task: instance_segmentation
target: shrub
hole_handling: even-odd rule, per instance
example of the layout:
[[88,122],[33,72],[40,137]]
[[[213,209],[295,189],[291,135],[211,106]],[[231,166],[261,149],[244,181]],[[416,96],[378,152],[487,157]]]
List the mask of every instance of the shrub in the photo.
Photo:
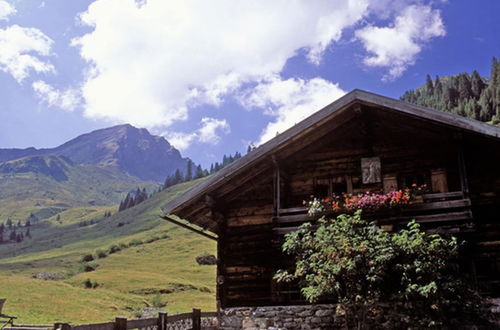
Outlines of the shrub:
[[200,265],[216,265],[217,263],[217,258],[213,255],[208,254],[204,254],[196,257],[196,262]]
[[166,305],[162,299],[161,295],[160,293],[156,293],[153,297],[151,301],[151,303],[153,307],[160,308],[166,306]]
[[98,266],[98,264],[94,263],[84,263],[81,268],[83,272],[90,272],[95,270]]
[[111,254],[121,251],[122,247],[115,244],[111,246],[108,249],[108,254]]
[[88,289],[91,289],[96,288],[100,285],[96,282],[92,282],[88,277],[83,283],[84,287]]
[[128,243],[129,248],[130,247],[137,246],[143,244],[143,241],[136,239],[134,239]]
[[89,262],[94,260],[94,258],[92,254],[86,254],[81,257],[81,262]]
[[[299,280],[301,287],[301,292],[309,302],[316,302],[322,299],[332,299],[338,303],[345,312],[347,324],[365,329],[368,324],[387,322],[395,328],[440,328],[447,327],[456,328],[458,322],[475,320],[484,306],[479,296],[468,287],[462,279],[456,262],[459,245],[455,238],[444,238],[438,235],[430,235],[423,232],[415,222],[411,222],[405,230],[391,234],[378,228],[375,223],[367,222],[361,219],[361,212],[357,211],[354,215],[341,215],[334,219],[320,218],[318,228],[314,230],[309,223],[302,225],[298,231],[287,234],[283,246],[284,252],[295,256],[295,266],[292,272],[281,270],[274,277],[279,281]],[[384,309],[383,305],[390,306],[391,311]]]
[[97,249],[95,253],[97,258],[103,258],[107,257],[107,255],[106,251],[99,249],[98,251]]

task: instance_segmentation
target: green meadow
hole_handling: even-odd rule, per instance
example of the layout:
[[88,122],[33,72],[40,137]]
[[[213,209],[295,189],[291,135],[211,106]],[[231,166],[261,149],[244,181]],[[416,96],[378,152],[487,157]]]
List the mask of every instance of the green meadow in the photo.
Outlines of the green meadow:
[[[116,206],[79,206],[58,210],[57,206],[28,208],[21,205],[11,215],[13,219],[21,219],[31,212],[43,211],[47,217],[34,223],[30,228],[32,239],[25,238],[22,243],[0,244],[0,297],[8,298],[2,312],[18,316],[18,323],[52,323],[60,321],[74,324],[107,321],[121,315],[135,319],[144,308],[160,306],[169,313],[185,312],[197,307],[207,311],[215,311],[215,266],[198,265],[195,260],[196,256],[207,253],[216,254],[216,245],[213,241],[169,223],[160,218],[161,212],[160,207],[168,201],[191,187],[196,181],[176,185],[158,193],[139,205],[118,213]],[[63,278],[56,280],[37,279],[32,276],[43,272],[57,274]],[[82,256],[91,255],[94,260],[83,262]],[[104,215],[108,212],[113,213],[109,218]]]

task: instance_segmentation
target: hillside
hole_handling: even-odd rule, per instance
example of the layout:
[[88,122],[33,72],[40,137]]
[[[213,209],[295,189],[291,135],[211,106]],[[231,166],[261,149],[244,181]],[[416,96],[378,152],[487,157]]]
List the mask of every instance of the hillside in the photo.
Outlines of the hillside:
[[77,164],[88,164],[117,169],[141,180],[163,182],[167,176],[173,174],[176,169],[185,170],[187,163],[187,159],[182,157],[179,151],[169,144],[163,137],[151,135],[146,129],[139,129],[127,124],[98,130],[79,136],[55,148],[41,149],[30,148],[24,149],[0,149],[0,162],[4,162],[25,157],[45,155],[63,156]]
[[[32,238],[17,244],[0,244],[0,280],[2,284],[1,295],[7,298],[4,312],[19,316],[20,322],[49,323],[62,320],[73,323],[107,321],[118,315],[137,317],[143,308],[152,306],[159,301],[165,303],[168,313],[186,311],[195,306],[208,310],[215,310],[215,266],[199,266],[195,261],[196,256],[205,253],[215,253],[215,242],[173,225],[161,219],[160,206],[192,186],[197,180],[173,186],[160,192],[144,202],[127,210],[116,213],[116,207],[100,206],[76,207],[53,216],[30,227]],[[90,263],[96,270],[84,273],[81,259],[84,254],[92,254],[96,259]],[[31,278],[42,272],[57,273],[63,279],[51,281]],[[101,250],[105,258],[96,258],[96,250]],[[90,289],[85,288],[85,281],[97,287]],[[108,211],[114,212],[111,217],[103,216]]]
[[9,218],[15,222],[20,221],[24,222],[32,214],[38,219],[44,219],[76,206],[113,205],[119,203],[126,193],[139,187],[145,188],[150,192],[157,190],[158,186],[155,182],[145,182],[112,168],[85,164],[76,164],[67,158],[54,156],[30,156],[10,161],[0,163],[0,223],[4,223]]
[[426,83],[422,86],[406,92],[401,96],[401,100],[420,105],[449,112],[470,118],[494,124],[500,123],[500,62],[493,58],[491,68],[490,78],[481,77],[478,72],[474,70],[471,74],[465,73],[443,77],[437,77],[433,80],[427,74]]

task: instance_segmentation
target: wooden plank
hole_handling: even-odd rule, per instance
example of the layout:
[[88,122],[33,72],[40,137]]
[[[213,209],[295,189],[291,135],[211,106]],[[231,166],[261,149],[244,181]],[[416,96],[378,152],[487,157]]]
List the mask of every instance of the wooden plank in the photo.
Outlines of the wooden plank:
[[182,314],[168,315],[167,318],[167,322],[170,323],[171,323],[182,320],[189,319],[192,317],[192,313],[180,313]]
[[280,209],[279,212],[281,214],[298,213],[306,213],[308,209],[306,208],[308,207],[296,207],[292,208],[288,208]]
[[108,322],[106,323],[86,324],[79,325],[73,326],[70,328],[73,330],[114,330],[115,323],[113,322]]
[[463,200],[463,192],[461,191],[453,191],[455,192],[435,193],[427,194],[423,194],[422,196],[424,200],[446,199],[451,199],[462,198]]
[[228,218],[227,221],[227,226],[230,227],[238,227],[252,225],[270,224],[272,221],[272,214],[267,214],[269,215],[263,215],[245,216]]
[[437,214],[426,215],[414,216],[408,216],[392,217],[388,219],[381,220],[385,223],[388,222],[392,223],[406,219],[403,223],[412,220],[414,220],[419,223],[431,223],[448,222],[464,220],[472,220],[472,215],[471,211],[463,211],[461,212],[453,212]]
[[160,218],[175,224],[179,226],[194,232],[207,238],[217,241],[219,239],[218,238],[205,232],[205,231],[195,228],[180,221],[179,221],[171,216],[169,215],[165,215],[167,216],[160,216]]
[[147,319],[141,319],[131,320],[127,321],[127,329],[138,329],[142,328],[149,327],[157,326],[158,320],[158,318],[149,318]]
[[275,218],[276,223],[293,223],[298,222],[315,221],[317,217],[312,217],[307,214],[299,214],[295,215],[281,216]]
[[17,325],[13,326],[15,327],[4,327],[1,329],[8,330],[40,330],[45,328],[46,329],[53,329],[53,328],[52,324],[50,327],[25,327]]
[[53,328],[53,324],[17,324],[16,322],[15,327],[24,327],[41,328]]
[[471,206],[470,199],[462,199],[460,200],[443,201],[417,204],[413,204],[409,206],[405,209],[402,210],[405,212],[418,211],[446,209],[458,208]]

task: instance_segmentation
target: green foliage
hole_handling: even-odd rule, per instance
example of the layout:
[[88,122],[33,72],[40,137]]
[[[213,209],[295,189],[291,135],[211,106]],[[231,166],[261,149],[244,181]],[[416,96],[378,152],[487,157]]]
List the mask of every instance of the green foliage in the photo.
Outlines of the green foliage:
[[116,244],[111,245],[108,249],[108,254],[111,254],[121,251],[122,248],[118,245]]
[[102,250],[103,249],[100,249],[96,250],[95,254],[97,258],[101,259],[107,257],[107,255],[106,251]]
[[88,254],[83,255],[81,259],[81,262],[89,262],[94,260],[94,256],[92,254],[88,253]]
[[482,78],[475,69],[470,76],[466,73],[441,78],[437,77],[434,81],[427,75],[425,85],[416,89],[405,92],[401,99],[408,102],[425,106],[449,112],[470,118],[482,121],[495,123],[500,121],[500,62],[494,57],[492,61],[491,71],[489,80]]
[[96,288],[100,285],[96,282],[91,281],[88,277],[83,283],[83,286],[87,289],[91,289]]
[[160,293],[156,293],[153,297],[151,301],[151,305],[154,307],[159,308],[166,306],[166,305],[162,298]]
[[[430,235],[423,232],[415,222],[411,222],[406,229],[390,234],[378,228],[374,222],[370,223],[361,219],[361,210],[352,215],[341,215],[334,219],[320,218],[318,228],[314,231],[309,223],[302,225],[298,231],[287,234],[283,249],[285,253],[295,256],[295,269],[291,272],[280,270],[274,277],[279,281],[299,280],[302,294],[310,302],[317,302],[324,299],[332,299],[338,302],[346,314],[347,324],[365,328],[369,323],[382,325],[384,322],[396,328],[418,327],[428,327],[439,328],[453,325],[454,320],[466,318],[478,312],[482,306],[480,298],[473,291],[469,289],[462,279],[456,262],[459,246],[455,238],[444,238],[438,235]],[[387,304],[391,307],[389,311],[383,306]]]
[[83,263],[81,267],[81,271],[86,272],[91,272],[97,269],[99,265],[95,263]]

